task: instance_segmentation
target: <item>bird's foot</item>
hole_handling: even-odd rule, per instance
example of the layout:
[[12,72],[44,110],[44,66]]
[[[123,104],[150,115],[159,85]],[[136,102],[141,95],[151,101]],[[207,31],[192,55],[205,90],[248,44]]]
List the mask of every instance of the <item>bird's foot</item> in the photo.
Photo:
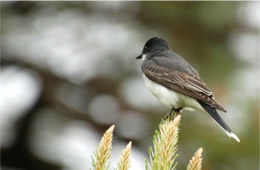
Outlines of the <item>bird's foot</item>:
[[179,109],[172,108],[170,112],[169,112],[164,116],[163,121],[168,120],[166,119],[173,120],[174,120],[176,116],[177,117],[179,115],[180,115],[182,108],[177,108]]

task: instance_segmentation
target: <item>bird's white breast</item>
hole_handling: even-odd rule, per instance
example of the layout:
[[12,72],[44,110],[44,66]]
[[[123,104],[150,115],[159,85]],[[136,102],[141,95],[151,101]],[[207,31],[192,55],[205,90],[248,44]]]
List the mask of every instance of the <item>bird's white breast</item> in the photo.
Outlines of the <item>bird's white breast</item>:
[[159,84],[154,82],[149,79],[143,74],[143,77],[146,85],[155,96],[164,104],[169,107],[180,108],[189,108],[201,111],[205,111],[204,110],[196,100],[192,98],[174,91],[172,90],[170,90],[163,86]]

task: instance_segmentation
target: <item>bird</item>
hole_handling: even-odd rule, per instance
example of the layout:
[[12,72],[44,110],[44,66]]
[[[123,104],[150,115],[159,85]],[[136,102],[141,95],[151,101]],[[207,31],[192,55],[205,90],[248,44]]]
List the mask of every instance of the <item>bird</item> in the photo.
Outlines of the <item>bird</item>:
[[220,127],[229,137],[235,139],[238,143],[240,140],[237,136],[225,122],[218,113],[217,110],[221,111],[226,112],[226,111],[221,105],[216,102],[213,92],[209,89],[205,82],[201,79],[198,73],[195,68],[190,65],[185,59],[178,54],[172,51],[169,46],[167,42],[163,39],[158,37],[153,37],[146,42],[140,55],[135,58],[138,59],[142,59],[141,69],[145,83],[148,88],[162,103],[171,108],[170,115],[173,113],[180,114],[184,110],[195,110],[204,113],[214,120]]

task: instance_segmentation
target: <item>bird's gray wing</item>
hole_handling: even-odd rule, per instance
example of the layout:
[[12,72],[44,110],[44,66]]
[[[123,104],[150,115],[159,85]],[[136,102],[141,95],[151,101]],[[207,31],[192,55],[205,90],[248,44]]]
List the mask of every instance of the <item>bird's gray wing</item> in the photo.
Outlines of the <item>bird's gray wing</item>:
[[167,87],[167,88],[196,99],[208,104],[213,107],[222,111],[226,112],[226,110],[217,103],[214,99],[213,93],[212,93],[204,82],[196,75],[189,74],[177,71],[174,71],[168,68],[163,67],[152,62],[148,63],[150,64],[143,64],[142,66],[142,70],[145,75],[151,80],[164,86]]

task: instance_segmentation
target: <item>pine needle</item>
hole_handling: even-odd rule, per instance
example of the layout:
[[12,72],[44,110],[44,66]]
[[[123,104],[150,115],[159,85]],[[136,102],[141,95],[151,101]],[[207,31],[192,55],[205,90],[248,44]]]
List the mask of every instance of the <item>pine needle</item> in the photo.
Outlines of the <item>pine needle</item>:
[[107,160],[109,159],[111,150],[112,148],[112,143],[114,127],[116,126],[112,125],[104,134],[100,141],[100,142],[96,151],[94,155],[94,157],[92,157],[92,164],[95,170],[107,170],[109,167]]
[[203,149],[201,148],[199,148],[190,161],[188,166],[187,169],[188,170],[201,170],[202,166],[202,158],[203,160],[202,155]]
[[122,151],[120,159],[118,166],[118,170],[128,170],[130,167],[130,159],[131,149],[132,143],[131,140],[123,151]]
[[176,116],[174,120],[166,119],[167,120],[161,122],[159,126],[159,130],[156,131],[153,140],[153,146],[154,148],[149,150],[151,164],[150,162],[150,169],[155,170],[166,170],[175,169],[176,165],[175,160],[177,156],[177,147],[179,128],[179,124],[181,117],[179,114],[178,116]]

